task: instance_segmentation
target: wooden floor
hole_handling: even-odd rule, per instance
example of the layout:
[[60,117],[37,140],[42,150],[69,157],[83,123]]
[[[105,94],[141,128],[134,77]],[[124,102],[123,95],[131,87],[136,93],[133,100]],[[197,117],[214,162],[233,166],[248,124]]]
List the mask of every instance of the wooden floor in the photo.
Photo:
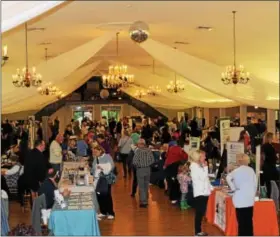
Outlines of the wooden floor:
[[[123,180],[120,167],[118,167],[120,172],[117,183],[113,187],[113,193],[114,207],[116,215],[116,219],[112,221],[106,220],[99,222],[102,236],[119,235],[138,235],[136,236],[151,235],[168,236],[173,235],[190,236],[194,235],[194,214],[193,210],[182,211],[176,206],[171,205],[166,195],[165,197],[163,190],[150,185],[149,205],[147,209],[139,208],[138,201],[138,194],[136,198],[130,198],[132,179]],[[11,202],[10,213],[10,227],[16,226],[19,223],[25,223],[29,224],[31,221],[31,212],[24,214],[22,214],[18,203]],[[204,222],[204,230],[213,236],[222,235],[224,234],[216,228]]]

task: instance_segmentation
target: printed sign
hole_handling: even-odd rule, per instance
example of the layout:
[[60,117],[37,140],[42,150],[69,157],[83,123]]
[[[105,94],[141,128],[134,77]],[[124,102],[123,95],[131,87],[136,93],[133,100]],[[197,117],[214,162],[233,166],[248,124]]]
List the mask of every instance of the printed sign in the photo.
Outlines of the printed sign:
[[223,118],[221,119],[220,120],[220,136],[221,156],[223,153],[224,147],[228,140],[229,142],[230,138],[230,119],[228,118]]
[[227,142],[227,167],[229,167],[229,165],[233,166],[237,166],[237,155],[245,153],[244,152],[244,143],[242,142]]
[[190,137],[189,143],[190,145],[190,149],[195,150],[199,150],[200,146],[200,138],[196,137]]
[[214,224],[218,226],[224,233],[226,229],[226,194],[220,191],[217,191],[215,195],[215,211]]

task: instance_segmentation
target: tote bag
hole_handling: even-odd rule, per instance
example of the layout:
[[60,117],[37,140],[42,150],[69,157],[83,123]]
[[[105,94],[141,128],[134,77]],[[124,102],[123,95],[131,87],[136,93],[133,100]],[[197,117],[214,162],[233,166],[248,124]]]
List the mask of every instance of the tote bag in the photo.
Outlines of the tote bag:
[[[103,172],[101,172],[97,183],[96,189],[96,193],[99,195],[107,195],[108,191],[108,182]],[[97,166],[99,163],[99,161],[97,157]]]

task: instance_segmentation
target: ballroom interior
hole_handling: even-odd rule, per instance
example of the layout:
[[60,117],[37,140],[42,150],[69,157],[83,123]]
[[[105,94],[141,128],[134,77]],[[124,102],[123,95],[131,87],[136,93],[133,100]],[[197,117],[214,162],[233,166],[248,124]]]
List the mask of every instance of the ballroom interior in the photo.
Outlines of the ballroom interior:
[[[266,124],[267,132],[273,133],[273,143],[276,151],[280,154],[279,135],[280,114],[279,105],[279,1],[41,1],[2,1],[1,39],[2,51],[1,82],[2,86],[1,99],[1,121],[39,121],[42,127],[44,141],[48,140],[48,121],[58,119],[60,131],[64,132],[65,128],[75,120],[81,123],[86,118],[92,121],[131,118],[136,121],[146,118],[163,118],[167,121],[179,120],[187,114],[190,119],[196,118],[205,120],[204,129],[215,126],[218,118],[229,118],[233,127],[236,120],[240,127],[261,121]],[[162,197],[162,192],[151,185],[150,192],[151,203],[147,210],[137,210],[137,204],[129,196],[131,180],[120,179],[113,190],[116,218],[115,222],[99,222],[101,235],[193,235],[193,226],[194,212],[191,210],[184,213],[170,206],[169,202]],[[12,201],[10,205],[9,224],[11,228],[22,222],[31,223],[31,211],[22,213],[19,206]],[[206,227],[210,235],[223,235],[227,233],[207,223]],[[182,228],[175,227],[178,222]]]

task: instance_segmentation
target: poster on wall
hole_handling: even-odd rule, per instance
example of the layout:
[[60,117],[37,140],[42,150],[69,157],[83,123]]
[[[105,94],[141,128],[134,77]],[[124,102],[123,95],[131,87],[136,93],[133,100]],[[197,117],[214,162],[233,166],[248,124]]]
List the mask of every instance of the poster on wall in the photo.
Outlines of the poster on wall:
[[228,118],[221,118],[220,121],[220,144],[221,156],[223,153],[224,147],[228,140],[229,142],[230,140],[230,119]]
[[255,162],[256,168],[255,166],[257,180],[258,186],[258,190],[260,187],[259,183],[260,181],[260,170],[261,166],[260,168],[261,158],[261,145],[257,145],[259,146],[256,146],[256,158]]
[[237,166],[237,155],[244,153],[244,143],[242,142],[227,142],[227,167],[232,166]]
[[220,191],[217,191],[215,195],[215,209],[214,224],[220,228],[221,230],[225,232],[226,228],[226,194]]
[[199,150],[200,146],[200,138],[198,137],[190,137],[189,143],[190,145],[190,149],[193,150]]

